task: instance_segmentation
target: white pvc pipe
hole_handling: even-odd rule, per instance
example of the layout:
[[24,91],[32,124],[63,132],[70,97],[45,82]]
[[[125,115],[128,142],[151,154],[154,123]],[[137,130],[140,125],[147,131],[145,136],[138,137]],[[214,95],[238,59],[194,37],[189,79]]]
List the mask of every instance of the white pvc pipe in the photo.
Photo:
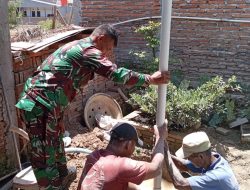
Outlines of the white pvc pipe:
[[70,148],[65,148],[65,153],[80,153],[87,154],[87,155],[92,153],[92,151],[88,149],[75,147],[68,147]]
[[[218,22],[225,22],[242,23],[250,23],[250,20],[236,19],[217,18],[203,17],[192,17],[176,16],[172,16],[172,19],[187,20],[205,21]],[[112,24],[115,26],[124,24],[128,23],[133,22],[144,20],[159,19],[162,17],[160,16],[153,16],[149,17],[142,17],[134,19],[130,19],[125,21],[123,21],[116,23]]]
[[61,7],[61,5],[56,3],[52,3],[46,2],[39,0],[32,0],[30,1],[37,2],[43,4],[51,5],[54,6]]
[[[159,70],[162,71],[168,71],[169,51],[171,22],[172,6],[172,0],[162,0],[162,7],[161,12],[162,10],[161,25],[160,48],[160,59]],[[157,106],[156,121],[156,125],[159,127],[163,125],[165,118],[166,98],[167,88],[165,84],[163,85],[159,85],[158,88],[158,97]],[[162,174],[161,174],[154,179],[154,190],[160,190],[161,186]]]

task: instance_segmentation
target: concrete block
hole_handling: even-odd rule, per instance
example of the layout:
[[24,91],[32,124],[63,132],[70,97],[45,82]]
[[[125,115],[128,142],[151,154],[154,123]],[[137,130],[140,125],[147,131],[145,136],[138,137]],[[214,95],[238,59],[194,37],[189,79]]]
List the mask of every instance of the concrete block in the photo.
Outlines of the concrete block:
[[250,124],[246,125],[241,125],[241,142],[250,142]]
[[248,119],[246,118],[237,118],[235,121],[230,123],[229,126],[231,128],[238,127],[236,126],[242,125],[246,123],[248,123]]
[[216,132],[225,136],[229,134],[230,131],[224,128],[220,127],[218,127],[217,129],[216,127]]

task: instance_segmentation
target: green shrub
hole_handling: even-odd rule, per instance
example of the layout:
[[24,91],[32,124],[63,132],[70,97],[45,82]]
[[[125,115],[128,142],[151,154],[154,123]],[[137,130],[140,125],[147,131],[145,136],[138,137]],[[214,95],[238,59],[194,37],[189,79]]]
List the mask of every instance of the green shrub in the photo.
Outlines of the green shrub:
[[[128,53],[134,57],[135,62],[141,63],[143,64],[136,64],[136,69],[132,66],[127,68],[132,68],[141,72],[148,73],[152,73],[159,69],[159,59],[157,55],[159,51],[160,39],[160,29],[161,23],[159,22],[149,21],[147,24],[140,26],[136,28],[135,32],[143,36],[143,37],[146,42],[146,46],[152,51],[146,52],[148,51],[140,51],[132,50]],[[172,53],[170,52],[169,60],[169,64],[181,64],[181,60],[174,57]],[[181,72],[179,71],[178,75]],[[170,75],[173,76],[175,75]]]
[[159,32],[161,24],[160,22],[149,21],[147,25],[143,25],[139,27],[134,31],[137,33],[142,34],[147,43],[146,45],[152,49],[153,58],[156,58],[156,52],[160,44],[159,36]]
[[[38,22],[38,24],[42,29],[47,30],[51,30],[53,25],[53,20],[51,19],[46,19],[48,20]],[[57,22],[55,24],[55,28],[59,28],[62,27],[62,24],[61,24]]]
[[18,10],[17,8],[20,6],[20,1],[9,1],[8,4],[8,14],[9,24],[10,28],[13,28],[18,25],[18,23],[22,17],[22,15]]
[[[202,121],[207,123],[212,126],[220,124],[224,121],[230,121],[235,118],[234,107],[234,103],[225,98],[225,95],[228,90],[239,90],[239,86],[235,85],[236,78],[233,76],[226,82],[223,81],[222,77],[217,76],[195,89],[189,89],[189,81],[183,80],[178,88],[172,83],[168,83],[167,92],[166,115],[170,122],[170,124],[174,124],[178,126],[182,126],[184,128],[189,127],[199,128]],[[141,90],[140,93],[132,93],[131,96],[130,103],[134,104],[137,103],[140,107],[142,111],[155,115],[157,107],[157,92],[156,87],[151,86],[145,90]]]
[[38,24],[42,29],[47,30],[51,30],[52,29],[52,25],[53,23],[52,19],[48,19],[44,21],[39,21]]

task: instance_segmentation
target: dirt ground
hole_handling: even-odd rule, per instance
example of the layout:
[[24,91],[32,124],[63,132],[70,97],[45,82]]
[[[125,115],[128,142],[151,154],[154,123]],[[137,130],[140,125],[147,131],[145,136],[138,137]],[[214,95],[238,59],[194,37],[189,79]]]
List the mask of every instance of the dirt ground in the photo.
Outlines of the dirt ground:
[[249,190],[250,184],[250,143],[241,143],[240,136],[240,129],[238,128],[232,129],[230,130],[230,134],[228,136],[224,136],[219,134],[215,132],[215,130],[211,128],[208,128],[204,130],[209,134],[209,137],[212,143],[214,150],[220,153],[230,164],[238,181],[240,185],[240,189],[243,190]]
[[[248,190],[250,185],[250,144],[242,144],[240,141],[240,132],[239,128],[233,129],[230,130],[230,134],[226,136],[219,134],[212,128],[206,128],[204,127],[200,129],[207,132],[212,143],[214,151],[219,152],[222,156],[228,160],[237,178],[240,185],[240,190]],[[108,142],[102,137],[100,129],[96,128],[92,132],[88,132],[87,128],[82,126],[80,125],[71,126],[68,130],[70,133],[70,137],[72,138],[72,142],[70,146],[74,147],[78,147],[87,148],[93,150],[100,148],[105,148]],[[71,165],[75,165],[77,168],[77,177],[71,184],[69,188],[71,190],[77,189],[78,181],[83,169],[86,156],[82,153],[78,154],[67,154],[68,162]],[[143,149],[135,151],[134,156],[135,159],[145,160],[149,160],[150,158],[151,151]]]

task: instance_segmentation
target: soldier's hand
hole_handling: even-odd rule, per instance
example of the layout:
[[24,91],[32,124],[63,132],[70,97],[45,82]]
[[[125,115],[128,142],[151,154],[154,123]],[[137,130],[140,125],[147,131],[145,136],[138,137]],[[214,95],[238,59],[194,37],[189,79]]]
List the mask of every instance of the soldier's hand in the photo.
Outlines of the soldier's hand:
[[170,78],[170,72],[168,71],[158,71],[156,72],[149,77],[149,84],[157,85],[162,84],[167,84],[169,82]]

